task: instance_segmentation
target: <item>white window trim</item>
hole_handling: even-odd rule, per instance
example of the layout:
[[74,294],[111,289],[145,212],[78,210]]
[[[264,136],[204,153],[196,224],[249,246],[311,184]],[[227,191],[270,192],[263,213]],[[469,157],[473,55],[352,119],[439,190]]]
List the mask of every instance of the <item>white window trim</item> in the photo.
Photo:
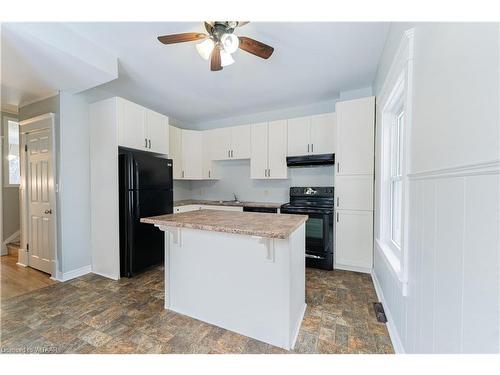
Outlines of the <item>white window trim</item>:
[[8,163],[7,154],[10,148],[9,146],[8,133],[8,122],[13,121],[19,123],[19,121],[17,118],[9,116],[2,116],[3,138],[3,150],[2,154],[3,164],[2,163],[3,171],[3,187],[10,188],[19,188],[20,184],[11,184],[9,181],[9,167]]
[[[376,242],[394,272],[402,284],[403,295],[406,295],[406,288],[408,280],[408,261],[409,255],[408,238],[409,216],[409,189],[408,176],[410,169],[410,141],[412,125],[413,64],[414,38],[414,29],[409,29],[404,34],[379,96],[379,102],[381,126],[381,164],[378,190],[380,206],[379,215],[380,230]],[[392,241],[386,241],[390,236],[390,212],[386,212],[389,206],[386,199],[390,197],[385,188],[388,180],[386,163],[389,158],[383,152],[387,153],[387,148],[383,146],[388,141],[387,122],[393,120],[388,117],[399,101],[403,100],[403,108],[405,113],[403,138],[402,177],[402,210],[401,214],[402,228],[402,241],[400,250],[396,248]]]

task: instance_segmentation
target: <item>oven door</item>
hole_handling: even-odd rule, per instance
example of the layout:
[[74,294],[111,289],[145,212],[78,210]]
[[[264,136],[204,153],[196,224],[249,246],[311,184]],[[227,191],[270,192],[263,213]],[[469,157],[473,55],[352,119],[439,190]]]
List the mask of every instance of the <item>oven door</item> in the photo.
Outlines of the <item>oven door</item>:
[[331,258],[331,254],[333,253],[333,211],[328,211],[330,212],[305,209],[299,209],[295,208],[291,209],[286,208],[282,208],[281,213],[309,215],[309,217],[306,223],[305,233],[306,237],[306,258],[321,259]]

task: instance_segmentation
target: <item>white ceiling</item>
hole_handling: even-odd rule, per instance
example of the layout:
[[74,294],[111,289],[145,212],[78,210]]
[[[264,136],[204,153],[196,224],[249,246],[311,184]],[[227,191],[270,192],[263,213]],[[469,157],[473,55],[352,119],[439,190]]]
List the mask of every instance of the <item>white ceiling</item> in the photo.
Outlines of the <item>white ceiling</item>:
[[76,34],[62,24],[56,23],[4,23],[1,27],[1,77],[2,107],[18,107],[54,94],[61,90],[72,92],[80,92],[117,78],[118,76],[117,59],[105,50]]
[[295,106],[336,98],[340,92],[372,85],[389,27],[389,23],[251,23],[236,30],[236,34],[251,37],[274,47],[275,51],[269,60],[263,60],[240,50],[233,55],[236,63],[218,72],[210,72],[208,63],[199,56],[195,48],[196,42],[167,45],[160,44],[156,38],[160,35],[193,31],[205,32],[202,23],[70,23],[66,25],[82,36],[108,50],[119,58],[120,74],[118,79],[103,85],[99,89],[124,97],[190,124]]

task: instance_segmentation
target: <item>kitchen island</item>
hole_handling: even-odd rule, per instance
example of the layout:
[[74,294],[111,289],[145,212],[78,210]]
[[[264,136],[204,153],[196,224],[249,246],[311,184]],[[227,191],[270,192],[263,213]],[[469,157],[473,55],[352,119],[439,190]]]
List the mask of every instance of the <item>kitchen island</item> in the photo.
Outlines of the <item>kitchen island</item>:
[[165,232],[165,308],[282,348],[292,349],[296,340],[306,307],[305,300],[305,224],[307,216],[209,210],[200,210],[189,212],[140,219],[145,223],[153,224]]

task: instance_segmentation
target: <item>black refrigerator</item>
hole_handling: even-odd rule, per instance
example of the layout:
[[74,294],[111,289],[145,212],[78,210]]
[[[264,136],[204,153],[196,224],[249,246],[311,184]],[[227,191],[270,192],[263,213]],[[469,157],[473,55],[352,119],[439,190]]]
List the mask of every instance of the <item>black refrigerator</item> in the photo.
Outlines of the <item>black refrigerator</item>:
[[140,223],[140,219],[146,217],[173,213],[173,191],[172,160],[163,158],[144,152],[127,150],[119,148],[119,172],[120,248],[120,273],[122,277],[131,277],[144,270],[154,265],[161,264],[164,259],[164,232],[152,225]]

